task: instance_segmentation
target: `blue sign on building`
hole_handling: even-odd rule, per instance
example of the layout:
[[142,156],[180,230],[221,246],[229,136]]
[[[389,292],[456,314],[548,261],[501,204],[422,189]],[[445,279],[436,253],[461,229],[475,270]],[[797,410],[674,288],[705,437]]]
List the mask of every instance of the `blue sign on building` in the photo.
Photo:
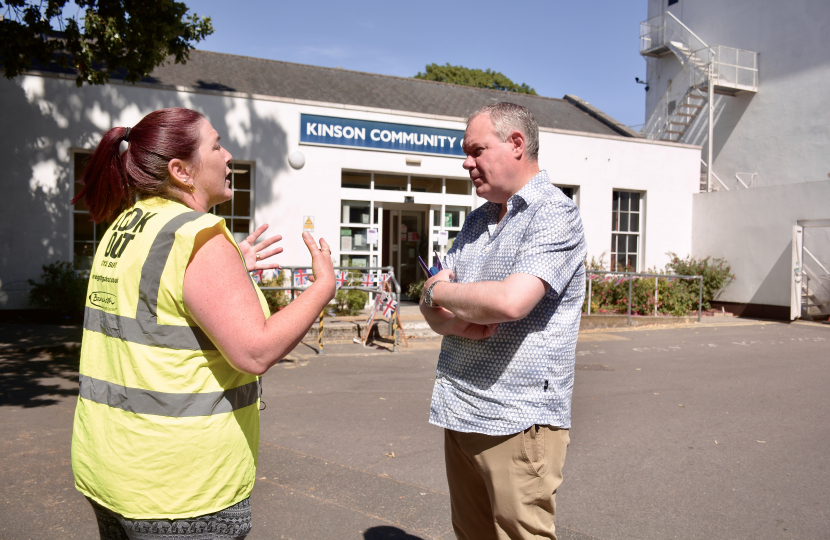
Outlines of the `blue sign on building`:
[[461,148],[464,132],[460,130],[456,130],[361,120],[313,115],[301,114],[301,143],[345,147],[353,147],[377,150],[464,157],[465,155]]

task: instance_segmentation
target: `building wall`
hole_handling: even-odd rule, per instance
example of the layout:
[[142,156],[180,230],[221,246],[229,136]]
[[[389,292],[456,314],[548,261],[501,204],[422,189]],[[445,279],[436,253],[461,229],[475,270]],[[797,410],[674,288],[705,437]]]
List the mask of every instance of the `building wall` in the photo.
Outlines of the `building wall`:
[[[747,190],[696,194],[694,199],[693,238],[692,252],[726,259],[738,279],[726,289],[718,300],[729,302],[790,306],[792,247],[793,226],[800,220],[828,219],[828,202],[830,198],[830,181],[814,182],[763,187]],[[826,265],[830,259],[827,250],[830,229],[811,229],[805,239],[814,253]]]
[[[236,160],[255,162],[255,224],[270,223],[267,235],[283,234],[281,264],[305,265],[311,262],[301,238],[303,215],[315,216],[315,235],[327,238],[337,256],[341,199],[352,199],[354,194],[340,187],[340,176],[343,169],[431,176],[466,178],[460,157],[421,156],[421,166],[406,165],[406,154],[299,145],[300,113],[305,113],[458,129],[464,129],[463,121],[332,105],[278,101],[217,92],[194,92],[115,84],[77,89],[72,80],[35,76],[0,81],[0,114],[11,128],[0,131],[0,155],[6,165],[5,193],[0,203],[0,309],[27,308],[28,279],[38,279],[43,264],[59,260],[72,260],[71,208],[73,149],[93,149],[104,131],[116,126],[132,126],[151,111],[166,107],[187,107],[203,112],[220,134],[224,145]],[[609,252],[611,233],[611,201],[614,188],[645,192],[644,268],[665,265],[667,252],[688,253],[692,248],[692,196],[697,190],[700,148],[632,139],[546,130],[541,133],[540,166],[547,169],[555,183],[576,186],[591,256]],[[447,196],[415,193],[416,203],[479,205],[475,196]],[[306,155],[306,165],[298,171],[288,165],[287,156],[298,149]],[[381,196],[389,202],[403,202],[404,192],[387,192]]]
[[[759,91],[755,94],[744,92],[735,97],[717,96],[715,103],[716,122],[713,140],[714,172],[732,189],[736,182],[734,175],[738,172],[758,173],[755,186],[791,184],[826,180],[830,171],[830,154],[826,151],[830,137],[830,110],[826,105],[826,88],[830,87],[830,36],[826,31],[830,23],[830,11],[825,0],[795,0],[788,2],[773,0],[735,0],[727,2],[715,0],[681,0],[669,8],[666,0],[648,0],[649,18],[667,10],[672,13],[709,45],[723,45],[759,53]],[[657,67],[656,73],[650,75],[650,91],[646,93],[646,119],[666,90],[669,80],[675,76],[681,65],[672,54],[653,60]],[[706,147],[706,128],[695,131],[685,142]]]

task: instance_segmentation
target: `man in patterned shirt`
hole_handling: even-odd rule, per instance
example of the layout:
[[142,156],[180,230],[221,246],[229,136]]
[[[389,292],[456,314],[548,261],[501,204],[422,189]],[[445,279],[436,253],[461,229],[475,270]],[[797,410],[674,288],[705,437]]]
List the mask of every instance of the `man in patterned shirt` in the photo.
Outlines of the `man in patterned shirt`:
[[469,215],[445,260],[444,269],[426,282],[420,308],[427,321],[443,337],[431,406],[430,422],[445,429],[445,459],[451,499],[453,528],[459,540],[554,538],[555,491],[562,481],[562,469],[568,442],[576,342],[585,289],[586,245],[578,209],[538,167],[538,125],[526,108],[505,102],[481,108],[468,119],[463,145],[467,157],[464,163],[479,196],[489,201]]

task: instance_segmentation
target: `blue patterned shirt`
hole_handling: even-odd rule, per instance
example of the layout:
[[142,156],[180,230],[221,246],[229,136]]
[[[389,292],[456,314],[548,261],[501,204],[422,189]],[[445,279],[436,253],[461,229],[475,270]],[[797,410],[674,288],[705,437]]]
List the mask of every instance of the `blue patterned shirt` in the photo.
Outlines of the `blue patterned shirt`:
[[507,201],[507,213],[499,223],[500,205],[489,202],[470,213],[443,264],[454,272],[456,282],[502,281],[515,272],[535,275],[550,285],[550,290],[524,319],[500,324],[495,335],[479,341],[453,336],[443,337],[431,405],[430,423],[456,431],[498,435],[515,434],[534,424],[569,428],[576,345],[585,288],[585,266],[586,246],[580,214],[574,202],[551,184],[546,172],[542,171]]

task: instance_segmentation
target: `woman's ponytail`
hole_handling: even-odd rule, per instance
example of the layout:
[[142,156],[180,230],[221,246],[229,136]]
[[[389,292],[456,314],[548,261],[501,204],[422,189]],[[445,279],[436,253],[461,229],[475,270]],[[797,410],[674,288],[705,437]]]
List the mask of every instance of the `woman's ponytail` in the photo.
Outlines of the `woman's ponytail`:
[[84,200],[95,223],[108,222],[134,203],[136,197],[160,196],[170,198],[174,197],[169,181],[168,164],[174,157],[194,164],[197,159],[200,140],[200,124],[205,118],[199,113],[185,108],[169,108],[152,112],[131,128],[117,127],[106,132],[94,152],[82,175],[83,190],[71,200],[73,205],[80,199]]
[[99,223],[109,221],[131,204],[132,196],[129,181],[125,173],[124,160],[129,159],[129,148],[121,154],[120,147],[129,128],[117,127],[107,131],[93,153],[83,172],[80,180],[84,188],[70,202],[74,205],[79,199],[84,199],[93,221]]

